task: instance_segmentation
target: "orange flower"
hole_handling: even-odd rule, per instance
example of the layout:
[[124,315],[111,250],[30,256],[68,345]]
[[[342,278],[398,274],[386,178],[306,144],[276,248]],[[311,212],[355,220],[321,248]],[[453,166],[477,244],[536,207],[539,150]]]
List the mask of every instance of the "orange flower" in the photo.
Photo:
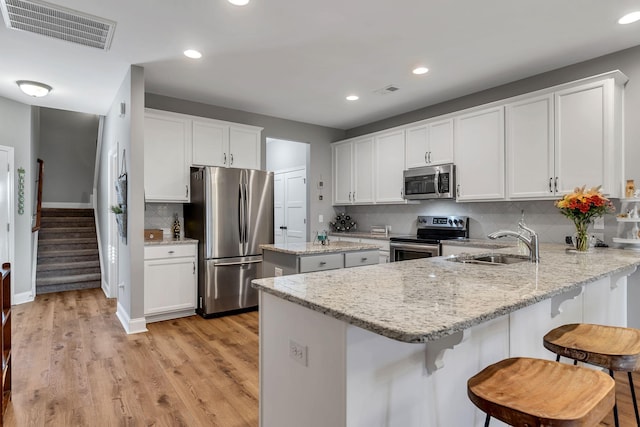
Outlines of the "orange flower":
[[559,208],[562,214],[573,220],[577,224],[587,224],[591,222],[593,218],[602,216],[615,210],[610,200],[603,196],[600,190],[600,186],[585,191],[585,186],[575,188],[573,193],[569,193],[559,200],[555,201],[555,206]]

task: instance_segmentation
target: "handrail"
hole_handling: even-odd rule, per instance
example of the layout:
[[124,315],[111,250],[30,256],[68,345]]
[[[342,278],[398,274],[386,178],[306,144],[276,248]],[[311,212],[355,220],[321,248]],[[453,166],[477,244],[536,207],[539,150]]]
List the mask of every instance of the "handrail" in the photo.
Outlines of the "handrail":
[[38,184],[37,188],[36,211],[36,215],[35,224],[32,228],[32,232],[38,231],[41,225],[42,207],[42,195],[43,183],[44,165],[44,161],[41,159],[37,159],[38,165],[38,176],[37,180]]

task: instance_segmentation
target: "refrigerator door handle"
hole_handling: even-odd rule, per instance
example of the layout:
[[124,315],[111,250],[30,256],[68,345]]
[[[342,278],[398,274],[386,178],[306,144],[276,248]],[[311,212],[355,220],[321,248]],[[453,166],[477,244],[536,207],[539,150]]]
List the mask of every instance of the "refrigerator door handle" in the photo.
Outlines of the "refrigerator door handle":
[[243,250],[243,254],[247,256],[248,248],[248,226],[249,216],[248,211],[249,213],[248,198],[248,187],[246,183],[244,183],[244,208],[245,216],[243,224],[244,228]]
[[242,183],[240,183],[238,189],[239,190],[238,197],[238,224],[239,242],[242,248],[244,248],[243,241],[244,243],[244,237],[243,233],[244,229],[243,224],[244,226],[245,216],[243,198],[243,190]]
[[238,265],[251,264],[260,263],[263,261],[261,260],[253,260],[251,261],[234,262],[222,263],[217,263],[213,264],[217,267],[218,266],[233,266]]

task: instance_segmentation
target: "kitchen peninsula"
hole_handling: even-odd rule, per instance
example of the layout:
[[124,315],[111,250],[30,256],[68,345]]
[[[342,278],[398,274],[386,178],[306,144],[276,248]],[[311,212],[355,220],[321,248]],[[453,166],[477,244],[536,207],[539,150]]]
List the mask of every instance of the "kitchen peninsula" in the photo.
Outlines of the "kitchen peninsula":
[[[540,264],[525,262],[506,265],[481,265],[452,262],[450,258],[441,257],[257,280],[252,283],[260,290],[260,418],[262,427],[311,426],[353,427],[384,426],[423,427],[483,425],[484,417],[466,397],[466,380],[485,366],[506,357],[525,356],[553,359],[553,355],[542,347],[542,337],[549,330],[564,323],[585,322],[618,325],[626,325],[627,278],[640,264],[639,254],[624,250],[598,249],[582,254],[573,253],[558,245],[542,245]],[[513,253],[515,248],[505,248],[495,252]]]

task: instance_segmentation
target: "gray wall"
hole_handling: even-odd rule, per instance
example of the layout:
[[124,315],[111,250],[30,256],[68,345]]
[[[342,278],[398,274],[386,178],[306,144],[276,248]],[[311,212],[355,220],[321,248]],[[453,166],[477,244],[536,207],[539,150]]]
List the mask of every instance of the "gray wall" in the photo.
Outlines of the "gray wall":
[[205,117],[263,127],[262,138],[262,165],[265,166],[266,147],[266,138],[270,138],[309,143],[311,163],[307,175],[312,184],[320,180],[325,181],[325,191],[322,201],[318,200],[317,194],[313,190],[309,195],[310,199],[309,216],[309,225],[311,230],[322,229],[326,224],[318,224],[318,214],[322,214],[326,218],[334,214],[331,204],[331,194],[326,192],[331,186],[331,151],[330,142],[345,138],[344,131],[335,129],[236,110],[147,93],[145,107]]
[[33,147],[36,143],[36,137],[32,132],[38,128],[32,121],[32,110],[30,106],[0,97],[0,145],[14,147],[14,188],[17,188],[17,171],[20,167],[25,169],[25,196],[24,213],[19,215],[17,209],[17,200],[14,199],[14,236],[15,244],[12,271],[12,280],[17,301],[24,302],[32,297],[31,292],[31,272],[32,234],[31,230],[32,224],[32,204],[27,202],[33,198],[33,183],[35,178],[33,174]]
[[40,144],[37,156],[45,161],[46,178],[43,187],[43,203],[79,203],[88,204],[93,190],[93,185],[98,125],[98,116],[90,114],[45,108],[40,108]]
[[[120,286],[118,290],[118,312],[123,313],[134,322],[144,317],[144,232],[144,143],[144,69],[133,65],[125,77],[108,113],[105,118],[103,140],[100,154],[101,158],[98,185],[97,213],[103,254],[108,254],[108,223],[110,219],[109,200],[109,192],[113,190],[114,183],[108,181],[108,153],[118,145],[120,157],[125,152],[128,177],[127,208],[128,237],[126,242],[119,239],[118,245],[119,261],[118,270]],[[126,115],[120,116],[120,102],[126,103]]]
[[[625,146],[624,150],[625,164],[625,178],[640,182],[640,121],[635,119],[636,112],[640,111],[640,46],[625,50],[484,91],[480,92],[346,131],[347,137],[352,137],[427,118],[449,113],[494,101],[618,69],[630,78],[625,90],[625,107],[626,121],[624,126]],[[472,237],[482,237],[497,228],[514,228],[517,222],[520,210],[524,209],[527,215],[529,224],[534,228],[542,231],[542,241],[555,242],[563,242],[565,235],[574,233],[572,223],[558,213],[551,202],[538,201],[534,202],[463,203],[445,202],[422,202],[417,205],[388,207],[384,206],[337,208],[336,211],[346,211],[352,213],[361,222],[361,230],[385,221],[392,226],[392,232],[415,232],[415,216],[422,214],[442,214],[446,213],[465,214],[473,218],[471,231]],[[610,214],[606,219],[605,239],[609,244],[618,231],[614,217]],[[614,201],[618,210],[621,205]]]

